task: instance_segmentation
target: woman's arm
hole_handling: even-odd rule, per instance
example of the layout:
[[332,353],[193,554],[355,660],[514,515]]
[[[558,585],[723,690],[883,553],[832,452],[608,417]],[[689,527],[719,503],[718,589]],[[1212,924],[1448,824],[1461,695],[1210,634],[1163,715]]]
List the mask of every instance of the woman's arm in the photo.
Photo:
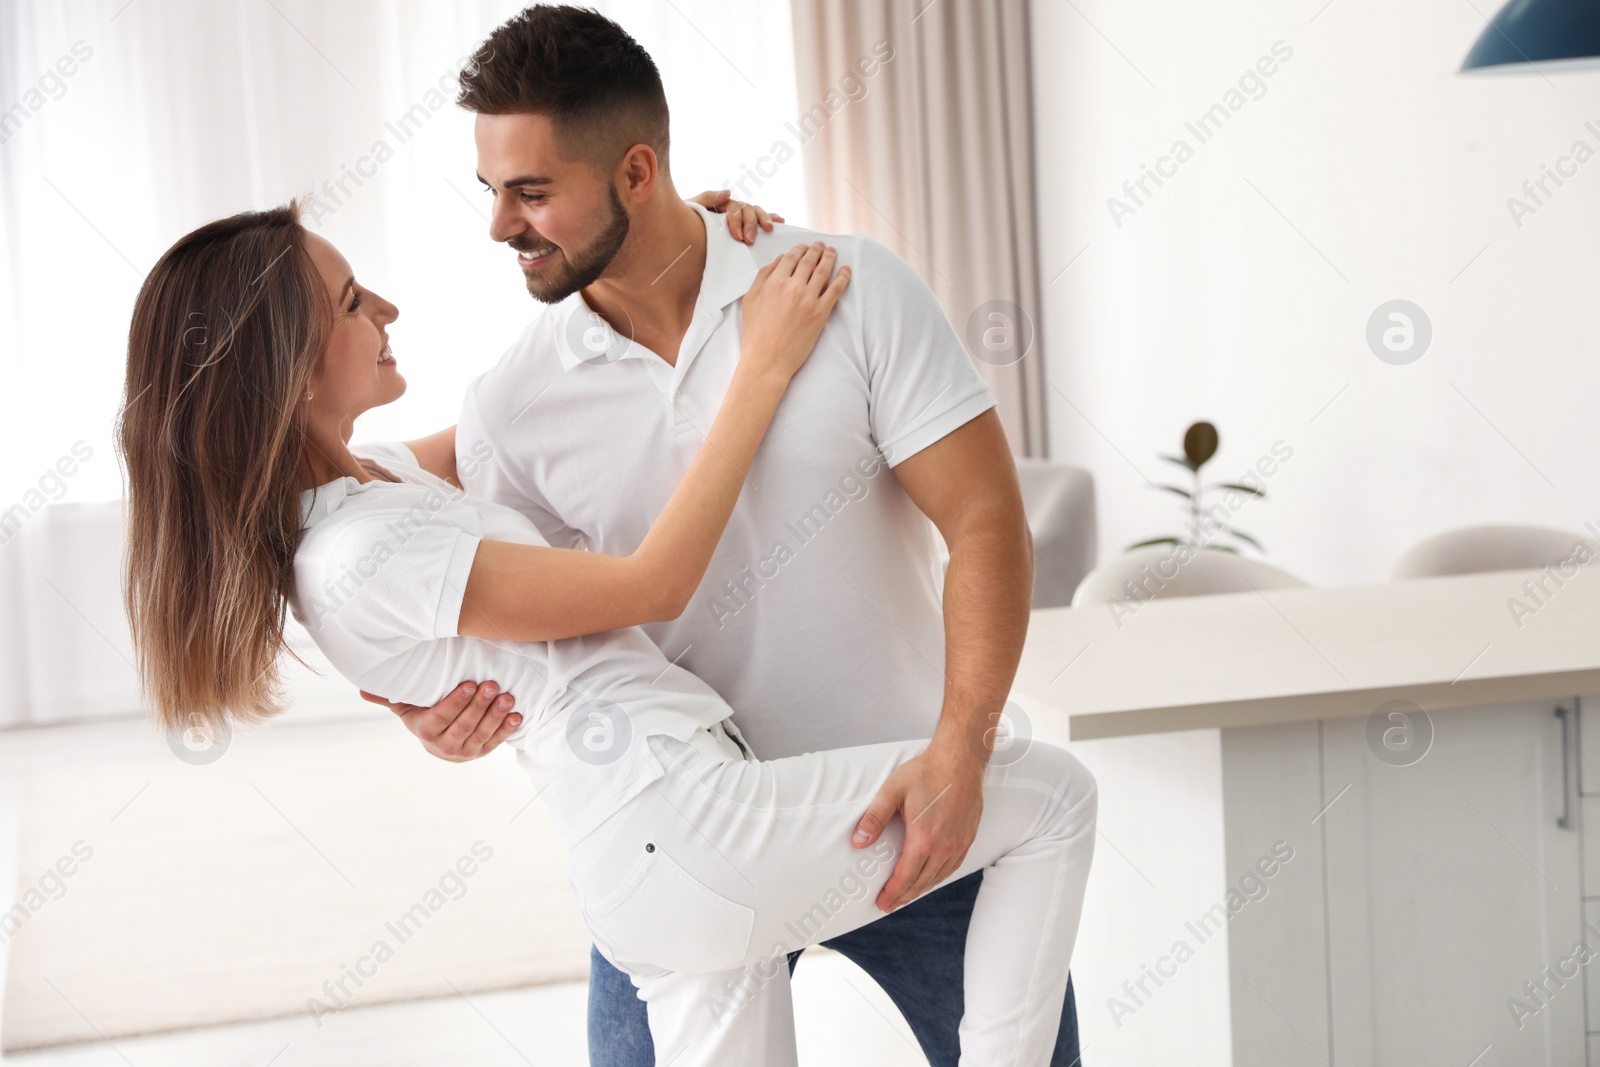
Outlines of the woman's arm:
[[740,493],[742,484],[790,379],[808,357],[832,309],[848,283],[849,267],[833,275],[836,251],[819,243],[796,247],[760,271],[744,301],[741,358],[714,424],[690,469],[636,551],[624,557],[486,540],[479,545],[467,584],[458,627],[460,634],[514,640],[553,640],[677,617],[683,612],[703,576]]

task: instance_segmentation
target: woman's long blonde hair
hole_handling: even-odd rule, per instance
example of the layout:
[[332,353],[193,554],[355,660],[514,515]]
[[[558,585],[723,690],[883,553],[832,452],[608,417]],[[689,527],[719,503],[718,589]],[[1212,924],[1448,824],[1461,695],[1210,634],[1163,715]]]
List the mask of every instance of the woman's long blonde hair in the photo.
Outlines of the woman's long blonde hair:
[[137,298],[130,327],[125,392],[117,443],[128,480],[127,609],[147,700],[166,729],[264,718],[280,708],[286,608],[301,527],[300,498],[306,451],[301,400],[322,355],[332,317],[331,301],[307,250],[297,202],[270,211],[246,212],[202,226],[175,243],[149,273]]

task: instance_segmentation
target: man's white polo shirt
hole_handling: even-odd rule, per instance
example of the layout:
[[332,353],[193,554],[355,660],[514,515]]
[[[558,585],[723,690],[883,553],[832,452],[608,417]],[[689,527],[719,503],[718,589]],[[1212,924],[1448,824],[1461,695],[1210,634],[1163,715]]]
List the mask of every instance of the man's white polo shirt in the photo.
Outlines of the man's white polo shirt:
[[740,353],[742,300],[759,268],[797,243],[826,239],[852,269],[852,282],[783,400],[704,581],[681,618],[644,627],[668,657],[701,677],[729,701],[739,728],[760,758],[933,735],[943,696],[943,629],[933,528],[888,470],[995,405],[994,400],[924,281],[885,247],[860,235],[827,235],[780,224],[750,247],[728,237],[724,217],[695,207],[707,226],[707,260],[696,305],[675,366],[612,330],[576,293],[538,318],[495,366],[469,386],[457,434],[458,461],[467,491],[524,512],[553,544],[623,555],[636,549],[698,452],[724,397]]

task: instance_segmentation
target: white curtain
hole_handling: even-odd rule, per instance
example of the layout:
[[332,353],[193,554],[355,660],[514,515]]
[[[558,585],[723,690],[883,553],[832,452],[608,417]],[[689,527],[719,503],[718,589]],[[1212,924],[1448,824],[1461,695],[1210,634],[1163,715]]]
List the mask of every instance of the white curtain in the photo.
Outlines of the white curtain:
[[993,390],[1012,448],[1022,456],[1044,456],[1047,446],[1036,236],[1029,0],[793,0],[796,63],[811,202],[823,230],[866,233],[893,249],[923,275]]
[[[8,0],[0,8],[0,726],[133,711],[137,707],[116,600],[117,505],[73,510],[62,505],[116,501],[122,486],[111,444],[130,308],[145,271],[179,235],[209,219],[306,195],[317,196],[317,229],[340,247],[365,283],[396,302],[403,312],[391,333],[411,389],[404,400],[362,421],[357,437],[416,435],[454,422],[464,383],[491,364],[537,311],[505,249],[487,240],[486,201],[475,179],[470,117],[451,103],[458,65],[494,26],[524,6],[514,0],[343,0],[106,0],[78,3]],[[766,160],[796,107],[788,4],[734,0],[615,0],[594,5],[631,31],[661,67],[673,113],[672,172],[682,194],[732,184],[796,221],[804,221],[802,167]]]
[[55,504],[42,510],[0,550],[0,611],[5,612],[7,639],[0,646],[0,677],[6,681],[0,704],[7,724],[37,724],[133,713],[139,709],[139,694],[131,659],[131,647],[121,608],[119,579],[122,512],[120,502]]

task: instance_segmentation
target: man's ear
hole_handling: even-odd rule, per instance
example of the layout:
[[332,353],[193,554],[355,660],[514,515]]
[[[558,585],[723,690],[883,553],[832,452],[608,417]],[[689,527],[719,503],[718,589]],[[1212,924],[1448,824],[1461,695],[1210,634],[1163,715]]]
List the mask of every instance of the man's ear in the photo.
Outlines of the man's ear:
[[648,199],[656,188],[660,175],[658,158],[650,146],[642,143],[630,147],[618,164],[616,175],[616,186],[623,201],[627,203],[641,203]]

